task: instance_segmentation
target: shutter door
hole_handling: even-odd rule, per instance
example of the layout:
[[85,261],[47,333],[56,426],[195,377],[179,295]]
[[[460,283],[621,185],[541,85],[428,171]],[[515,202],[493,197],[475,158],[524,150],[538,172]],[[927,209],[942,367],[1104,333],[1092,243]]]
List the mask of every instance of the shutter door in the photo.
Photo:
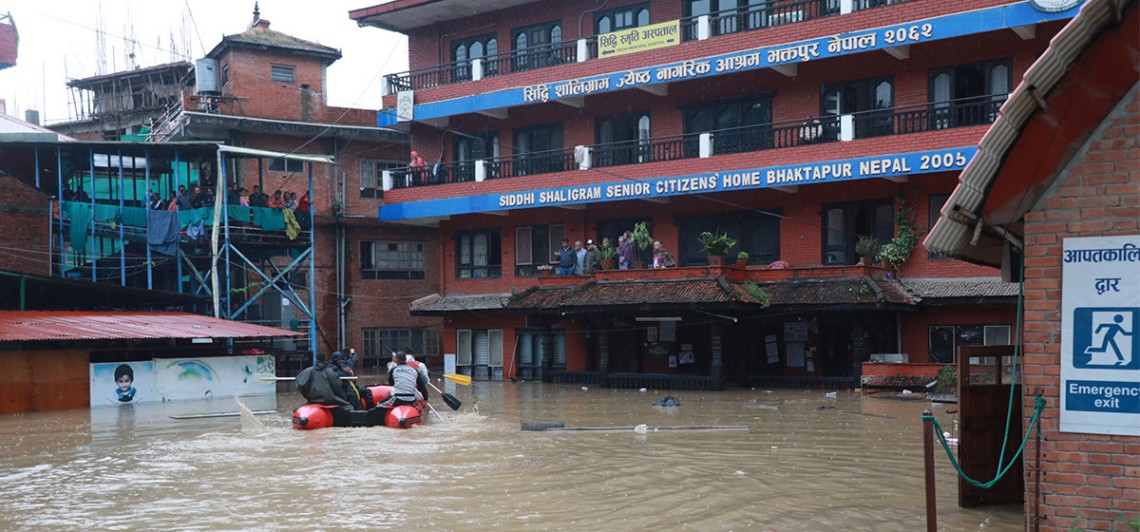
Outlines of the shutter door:
[[566,364],[566,337],[565,332],[559,332],[557,333],[553,333],[554,354],[553,365],[564,367]]
[[493,367],[503,367],[503,330],[488,330],[489,346],[489,365]]
[[519,333],[518,347],[519,351],[518,355],[520,365],[532,365],[534,356],[533,345],[533,335],[530,333]]
[[478,331],[474,333],[473,344],[474,351],[473,352],[475,366],[487,366],[489,363],[489,340],[487,331]]

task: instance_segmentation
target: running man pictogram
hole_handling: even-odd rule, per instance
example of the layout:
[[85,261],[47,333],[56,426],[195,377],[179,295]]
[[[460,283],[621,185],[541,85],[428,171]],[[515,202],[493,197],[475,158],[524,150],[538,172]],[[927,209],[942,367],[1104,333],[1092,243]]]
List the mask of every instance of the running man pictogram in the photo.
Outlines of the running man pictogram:
[[1094,331],[1094,335],[1101,335],[1102,330],[1105,331],[1102,337],[1102,343],[1099,348],[1091,346],[1085,349],[1085,354],[1091,354],[1107,353],[1110,344],[1116,357],[1117,361],[1115,365],[1122,365],[1127,362],[1124,357],[1119,346],[1116,342],[1116,335],[1131,336],[1133,333],[1124,330],[1121,324],[1124,320],[1123,314],[1116,314],[1112,319],[1113,323],[1102,323],[1098,325]]

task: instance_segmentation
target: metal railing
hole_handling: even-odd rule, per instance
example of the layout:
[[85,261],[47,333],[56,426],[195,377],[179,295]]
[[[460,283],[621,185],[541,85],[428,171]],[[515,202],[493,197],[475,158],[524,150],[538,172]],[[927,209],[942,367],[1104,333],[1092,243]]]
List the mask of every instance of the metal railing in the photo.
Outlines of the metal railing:
[[[472,59],[441,64],[385,76],[392,91],[418,90],[512,73],[550,67],[597,58],[597,35],[585,37],[587,44],[587,58],[578,58],[577,40],[571,40],[479,57],[483,64],[482,76],[475,76]],[[709,37],[721,36],[808,21],[841,14],[840,0],[772,0],[763,4],[738,7],[709,14]],[[690,16],[679,20],[683,41],[698,40],[700,16]],[[910,0],[854,0],[852,10],[859,11],[914,1]]]
[[[851,113],[853,130],[849,133],[852,139],[860,139],[987,124],[994,122],[1007,95],[1001,94],[893,108],[871,110]],[[743,153],[835,142],[843,138],[843,119],[839,116],[825,116],[792,121],[751,125],[711,131],[710,155]],[[701,157],[701,132],[680,135],[583,146],[589,153],[589,168],[662,162]],[[578,146],[561,149],[488,158],[483,161],[485,180],[570,171],[578,169],[586,163]],[[392,189],[477,181],[476,160],[443,163],[418,169],[408,167],[391,170]]]

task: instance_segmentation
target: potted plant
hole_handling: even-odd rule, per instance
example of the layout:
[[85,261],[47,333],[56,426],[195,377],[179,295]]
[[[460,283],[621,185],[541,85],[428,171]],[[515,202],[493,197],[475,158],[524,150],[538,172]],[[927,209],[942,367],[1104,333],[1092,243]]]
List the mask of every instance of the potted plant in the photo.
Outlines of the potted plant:
[[[642,253],[653,244],[653,240],[647,228],[646,222],[638,222],[635,225],[630,238]],[[646,266],[641,259],[641,254],[639,252],[636,267],[642,269]]]
[[745,251],[740,251],[737,255],[737,259],[736,264],[737,266],[744,267],[748,265],[750,257],[749,253]]
[[724,256],[728,249],[736,245],[737,241],[726,233],[722,234],[705,231],[698,236],[698,240],[702,246],[701,252],[706,254],[710,265],[723,265]]
[[550,275],[553,268],[552,264],[540,264],[536,268],[540,275],[545,277]]
[[882,247],[876,239],[870,236],[864,235],[857,240],[854,250],[860,258],[859,265],[870,265],[876,257],[880,254]]
[[612,270],[614,258],[618,251],[612,247],[604,247],[599,250],[601,266],[602,270]]

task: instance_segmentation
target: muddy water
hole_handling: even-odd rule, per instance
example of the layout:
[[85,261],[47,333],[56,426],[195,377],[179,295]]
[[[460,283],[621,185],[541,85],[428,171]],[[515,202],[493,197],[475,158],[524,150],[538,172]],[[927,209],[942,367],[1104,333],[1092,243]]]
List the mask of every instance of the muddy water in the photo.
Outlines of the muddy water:
[[[731,530],[820,531],[843,530],[905,531],[925,529],[920,414],[930,403],[869,398],[841,390],[833,400],[817,390],[734,390],[713,393],[671,392],[683,405],[667,409],[650,405],[666,393],[530,383],[476,383],[469,388],[440,383],[465,403],[459,412],[449,411],[437,397],[434,401],[444,418],[411,430],[372,428],[297,431],[290,428],[290,414],[301,398],[291,393],[246,402],[252,410],[278,409],[244,425],[241,416],[176,420],[169,415],[238,411],[234,399],[174,405],[139,405],[0,417],[0,530],[85,529],[118,530],[280,530],[421,528],[431,530]],[[945,455],[938,456],[939,530],[1021,530],[1021,505],[965,511],[955,505],[956,480]],[[748,432],[521,432],[520,420],[564,421],[567,426],[651,425],[748,425]],[[953,417],[934,407],[947,427]]]

